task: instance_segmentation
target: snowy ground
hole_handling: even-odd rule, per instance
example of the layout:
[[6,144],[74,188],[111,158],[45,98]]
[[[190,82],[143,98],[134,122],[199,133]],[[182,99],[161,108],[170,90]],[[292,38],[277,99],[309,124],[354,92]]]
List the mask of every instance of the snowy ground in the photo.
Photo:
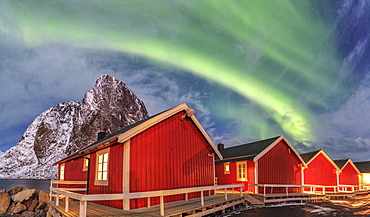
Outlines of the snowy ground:
[[263,208],[241,207],[237,210],[227,214],[223,217],[252,217],[256,216],[261,217],[268,216],[268,217],[272,216],[299,217],[306,216],[304,217],[321,216],[343,216],[347,217],[352,216],[370,216],[370,194],[365,196],[359,196],[351,198],[344,199],[332,200],[328,202],[316,203],[310,203],[304,204],[300,203],[281,205],[273,205]]

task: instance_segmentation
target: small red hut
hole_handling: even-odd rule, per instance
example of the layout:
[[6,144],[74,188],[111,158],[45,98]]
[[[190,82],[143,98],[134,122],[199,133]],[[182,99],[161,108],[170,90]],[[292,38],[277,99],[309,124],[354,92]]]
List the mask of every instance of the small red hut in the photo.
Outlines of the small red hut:
[[[280,136],[251,143],[236,146],[228,148],[223,148],[223,144],[219,144],[219,150],[224,158],[224,159],[216,159],[216,175],[218,184],[224,184],[239,183],[244,184],[244,191],[247,191],[255,193],[278,193],[287,189],[282,185],[292,185],[289,187],[289,192],[296,192],[300,189],[292,186],[293,185],[302,186],[302,171],[305,167],[305,164],[301,157],[294,148],[284,136]],[[268,191],[266,191],[266,186],[270,186]],[[270,185],[274,185],[276,187],[271,187]]]
[[352,188],[350,187],[345,187],[339,189],[347,191],[351,190],[353,191],[358,189],[360,175],[361,173],[352,161],[353,160],[347,159],[343,159],[339,160],[334,160],[334,163],[341,169],[341,173],[339,175],[339,186],[343,185],[352,186]]
[[[321,150],[317,150],[301,154],[302,159],[306,162],[307,167],[304,171],[304,185],[316,186],[316,190],[320,190],[324,192],[327,191],[334,191],[334,186],[338,186],[339,182],[338,181],[338,176],[341,171],[340,169],[324,151],[320,149]],[[313,188],[309,189],[304,189],[308,191],[313,191]],[[332,186],[331,188],[327,188],[326,186]]]
[[370,188],[370,161],[363,161],[359,162],[354,162],[355,165],[361,173],[360,176],[360,180],[359,182],[362,187]]
[[[56,163],[59,167],[59,179],[67,181],[87,181],[87,194],[119,194],[194,187],[214,186],[214,165],[215,157],[222,158],[212,141],[194,115],[194,110],[189,108],[185,103],[129,126],[106,137],[86,147],[74,154]],[[145,198],[137,199],[109,200],[97,202],[105,205],[122,209],[133,209],[147,206],[149,201]],[[184,200],[184,195],[164,196],[164,203],[179,200]],[[160,204],[160,197],[151,197],[150,205]],[[189,193],[186,197],[199,197],[199,193]],[[204,197],[212,192],[204,192]]]

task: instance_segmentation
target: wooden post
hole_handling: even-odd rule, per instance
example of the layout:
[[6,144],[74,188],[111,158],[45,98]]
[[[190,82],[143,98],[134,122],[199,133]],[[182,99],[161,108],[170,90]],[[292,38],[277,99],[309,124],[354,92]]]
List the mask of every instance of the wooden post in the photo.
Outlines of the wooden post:
[[225,200],[229,199],[227,197],[227,191],[226,187],[224,191],[225,193]]
[[49,196],[49,200],[52,201],[52,189],[51,191],[52,185],[52,180],[50,180],[50,185],[49,192],[50,190]]
[[240,197],[244,196],[243,195],[242,187],[240,187]]
[[160,196],[160,215],[163,216],[165,215],[164,208],[164,196]]
[[[130,193],[130,140],[128,140],[124,142],[123,149],[124,153],[123,151],[123,187],[122,185],[123,190],[122,194]],[[130,199],[123,199],[123,210],[130,210]]]
[[69,209],[69,197],[65,197],[65,212],[68,213]]
[[80,201],[79,216],[80,217],[86,217],[87,203],[87,201]]
[[57,192],[56,202],[56,206],[59,206],[59,198],[60,194],[58,193]]
[[263,186],[264,190],[264,196],[266,196],[266,186],[265,185]]
[[204,204],[204,193],[205,192],[201,191],[201,205],[203,208]]
[[148,197],[147,200],[147,208],[150,208],[151,206],[150,197]]
[[288,187],[286,187],[286,194],[288,197]]
[[185,201],[188,201],[188,193],[185,193]]

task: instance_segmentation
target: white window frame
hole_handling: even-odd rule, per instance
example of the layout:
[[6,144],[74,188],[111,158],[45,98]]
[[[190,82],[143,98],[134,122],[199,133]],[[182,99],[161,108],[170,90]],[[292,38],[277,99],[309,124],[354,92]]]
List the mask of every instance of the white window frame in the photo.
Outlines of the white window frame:
[[237,181],[248,181],[247,172],[247,161],[239,161],[241,162],[236,162],[236,169]]
[[65,177],[65,163],[64,163],[60,165],[60,175],[59,179],[62,181],[64,181]]
[[230,174],[230,162],[226,162],[225,164],[224,162],[224,174]]
[[[96,163],[95,176],[95,180],[94,184],[97,185],[109,186],[108,185],[109,167],[109,158],[110,150],[111,149],[107,148],[96,152]],[[102,160],[104,161],[99,162],[99,156],[102,156]],[[99,177],[99,173],[103,174],[101,175],[103,176]]]

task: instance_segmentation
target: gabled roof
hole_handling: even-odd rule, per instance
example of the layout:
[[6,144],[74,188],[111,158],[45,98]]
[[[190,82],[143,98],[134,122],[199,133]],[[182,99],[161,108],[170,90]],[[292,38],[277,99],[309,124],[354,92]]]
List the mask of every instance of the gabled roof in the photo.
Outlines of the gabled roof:
[[300,154],[302,158],[305,162],[306,163],[310,162],[310,160],[314,158],[321,150],[320,148],[319,150],[317,150],[301,154]]
[[349,164],[351,164],[355,170],[359,173],[361,173],[359,169],[357,167],[352,161],[351,159],[341,159],[339,160],[334,160],[333,162],[342,170]]
[[321,149],[317,150],[300,154],[301,156],[304,160],[307,166],[308,165],[321,153],[333,166],[334,166],[337,171],[341,171],[339,167],[338,167],[336,163],[334,163],[332,159]]
[[363,161],[359,162],[354,162],[355,165],[361,173],[370,173],[370,161]]
[[[113,142],[117,142],[122,143],[124,142],[154,125],[180,112],[184,111],[188,113],[191,110],[185,103],[178,106],[149,117],[126,127],[116,132],[111,134],[100,140],[85,147],[73,154],[64,159],[61,160],[53,164],[54,165],[62,163],[80,156],[87,154],[91,151],[109,146]],[[187,116],[192,120],[214,151],[216,153],[217,157],[222,159],[222,156],[218,150],[215,146],[213,142],[199,122],[193,114]]]
[[257,161],[265,154],[281,141],[284,140],[286,144],[290,147],[302,163],[305,165],[303,160],[286,138],[283,135],[281,136],[271,138],[250,143],[239,145],[224,149],[220,150],[220,151],[224,159],[217,159],[216,162],[217,164],[221,163],[230,162],[250,160]]
[[333,161],[340,169],[344,169],[343,168],[347,163],[349,159],[342,159],[338,160],[333,160]]

